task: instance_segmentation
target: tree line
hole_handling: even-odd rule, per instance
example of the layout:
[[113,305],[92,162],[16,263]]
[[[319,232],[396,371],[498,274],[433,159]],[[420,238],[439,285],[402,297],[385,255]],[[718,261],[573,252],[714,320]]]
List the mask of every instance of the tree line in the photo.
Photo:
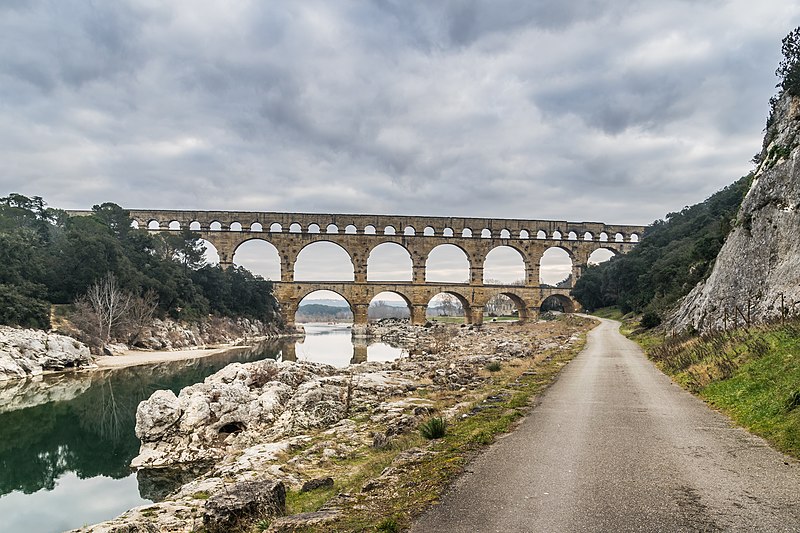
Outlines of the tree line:
[[0,200],[0,323],[44,329],[50,328],[50,310],[52,304],[92,305],[113,293],[119,299],[111,313],[124,309],[158,316],[191,321],[214,315],[236,318],[243,317],[269,322],[279,319],[278,306],[272,292],[272,283],[240,267],[223,268],[206,264],[204,257],[205,249],[198,233],[187,230],[176,233],[151,234],[145,230],[132,228],[130,214],[115,203],[96,204],[88,216],[70,216],[64,211],[48,207],[41,197],[28,197],[13,193]]

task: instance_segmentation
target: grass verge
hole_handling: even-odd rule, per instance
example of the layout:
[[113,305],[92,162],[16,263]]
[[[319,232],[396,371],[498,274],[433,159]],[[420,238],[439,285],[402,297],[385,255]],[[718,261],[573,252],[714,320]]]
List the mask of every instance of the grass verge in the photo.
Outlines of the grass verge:
[[770,442],[774,447],[800,459],[800,320],[782,323],[697,335],[676,336],[664,339],[650,332],[628,335],[642,346],[652,361],[675,381],[727,415],[740,425]]

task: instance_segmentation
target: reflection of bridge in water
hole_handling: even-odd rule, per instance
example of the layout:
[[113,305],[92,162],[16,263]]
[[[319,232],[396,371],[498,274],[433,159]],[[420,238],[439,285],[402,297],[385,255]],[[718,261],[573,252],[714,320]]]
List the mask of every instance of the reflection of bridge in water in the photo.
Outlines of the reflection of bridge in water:
[[[412,324],[424,324],[428,303],[439,293],[450,293],[460,301],[468,323],[480,324],[483,320],[484,307],[490,298],[499,294],[507,296],[514,302],[521,320],[536,316],[544,303],[551,302],[569,312],[579,307],[569,294],[571,287],[556,288],[542,285],[539,279],[542,257],[549,248],[563,249],[572,260],[571,279],[576,281],[587,266],[589,257],[595,250],[605,249],[617,254],[626,252],[636,245],[644,230],[644,226],[612,225],[597,222],[376,215],[280,213],[219,211],[132,210],[130,214],[136,225],[154,231],[175,231],[187,228],[196,231],[216,248],[223,268],[233,264],[233,256],[240,245],[251,240],[266,240],[277,249],[281,265],[281,281],[275,283],[275,294],[283,309],[288,322],[292,323],[300,301],[307,295],[318,290],[330,290],[342,296],[350,305],[356,326],[366,324],[368,304],[377,294],[386,291],[400,295],[409,307]],[[294,270],[298,255],[306,246],[321,241],[331,242],[341,247],[349,256],[353,266],[353,281],[322,282],[294,280]],[[388,242],[403,246],[412,261],[411,280],[404,282],[367,281],[367,260],[376,246]],[[426,261],[433,250],[442,245],[454,245],[464,253],[469,265],[469,280],[464,283],[434,283],[426,281]],[[521,256],[525,269],[525,279],[521,285],[488,285],[483,280],[484,263],[489,252],[500,246],[513,248]]]
[[[367,362],[368,358],[368,341],[362,337],[353,337],[353,355],[350,361],[350,364],[357,364]],[[281,360],[286,361],[297,361],[296,346],[295,341],[289,338],[281,347]]]

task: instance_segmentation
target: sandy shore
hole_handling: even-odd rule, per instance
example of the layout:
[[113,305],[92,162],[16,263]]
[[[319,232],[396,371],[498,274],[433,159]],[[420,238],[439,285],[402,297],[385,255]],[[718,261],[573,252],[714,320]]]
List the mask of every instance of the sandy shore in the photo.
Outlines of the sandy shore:
[[248,345],[231,345],[233,344],[207,348],[198,348],[182,350],[164,351],[144,351],[128,350],[122,355],[96,357],[94,361],[99,369],[110,368],[118,368],[149,364],[185,360],[205,357],[234,349],[251,347]]

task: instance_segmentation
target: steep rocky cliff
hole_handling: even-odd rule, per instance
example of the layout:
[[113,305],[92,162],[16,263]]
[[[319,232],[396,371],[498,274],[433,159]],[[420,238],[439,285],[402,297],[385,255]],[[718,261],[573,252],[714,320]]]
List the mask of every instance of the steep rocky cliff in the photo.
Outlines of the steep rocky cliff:
[[697,285],[683,300],[667,324],[677,331],[694,328],[700,331],[728,327],[749,322],[756,323],[780,317],[782,313],[793,314],[800,311],[800,148],[800,99],[784,93],[775,104],[765,136],[759,164],[752,184],[740,208],[734,228],[728,236],[706,281]]

